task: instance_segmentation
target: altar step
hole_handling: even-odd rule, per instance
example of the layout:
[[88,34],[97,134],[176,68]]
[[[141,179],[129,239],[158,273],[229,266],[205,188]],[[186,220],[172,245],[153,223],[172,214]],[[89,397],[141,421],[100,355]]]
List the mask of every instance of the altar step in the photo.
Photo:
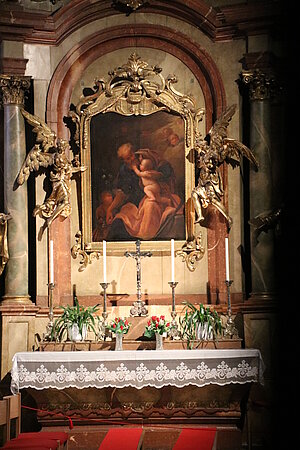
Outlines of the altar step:
[[[148,426],[140,427],[141,433],[141,439],[136,438],[132,447],[126,446],[126,436],[119,439],[118,435],[112,436],[111,446],[107,437],[110,430],[116,429],[116,427],[76,426],[69,432],[68,450],[114,450],[118,448],[121,450],[219,450],[241,450],[242,446],[241,437],[241,433],[233,427],[220,427],[217,431],[215,427],[165,426]],[[119,447],[114,444],[114,437],[118,437]],[[133,428],[138,428],[137,424]],[[126,430],[126,426],[121,428]],[[101,446],[102,443],[106,445]]]

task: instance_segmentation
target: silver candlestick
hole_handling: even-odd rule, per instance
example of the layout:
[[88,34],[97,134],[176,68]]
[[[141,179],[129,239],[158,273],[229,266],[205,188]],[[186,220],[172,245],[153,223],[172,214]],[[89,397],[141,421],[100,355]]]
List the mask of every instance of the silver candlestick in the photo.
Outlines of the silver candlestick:
[[173,339],[179,339],[180,335],[178,328],[178,325],[176,319],[177,314],[176,311],[175,306],[176,308],[175,297],[175,289],[178,283],[179,282],[171,281],[167,283],[170,285],[172,292],[172,310],[171,314],[172,318],[170,331],[169,332],[169,336]]
[[54,340],[56,336],[53,336],[53,328],[54,324],[53,320],[54,318],[53,305],[53,291],[55,286],[54,283],[48,283],[48,295],[49,315],[49,321],[46,327],[46,334],[44,334],[43,339],[49,341]]
[[108,287],[110,283],[105,282],[101,282],[100,284],[103,290],[103,310],[102,314],[103,320],[101,326],[101,336],[104,340],[107,338],[106,334],[107,316],[108,318],[107,307],[107,294],[106,292]]
[[234,337],[238,337],[238,331],[235,326],[234,323],[232,316],[231,301],[230,291],[230,287],[233,282],[233,280],[226,280],[225,282],[227,289],[227,306],[228,304],[227,311],[227,320],[225,329],[224,333],[224,337],[230,337],[230,338]]

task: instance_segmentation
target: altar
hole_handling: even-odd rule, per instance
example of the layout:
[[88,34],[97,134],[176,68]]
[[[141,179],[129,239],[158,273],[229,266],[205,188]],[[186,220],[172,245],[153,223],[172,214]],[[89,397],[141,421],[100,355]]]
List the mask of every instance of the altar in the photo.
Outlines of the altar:
[[14,355],[11,376],[11,389],[14,394],[19,391],[32,397],[36,404],[38,419],[43,426],[65,425],[68,417],[77,425],[112,423],[126,423],[160,424],[164,423],[207,424],[224,427],[231,431],[240,432],[245,413],[246,404],[252,383],[263,383],[264,364],[259,349],[196,349],[192,350],[103,351],[21,352]]

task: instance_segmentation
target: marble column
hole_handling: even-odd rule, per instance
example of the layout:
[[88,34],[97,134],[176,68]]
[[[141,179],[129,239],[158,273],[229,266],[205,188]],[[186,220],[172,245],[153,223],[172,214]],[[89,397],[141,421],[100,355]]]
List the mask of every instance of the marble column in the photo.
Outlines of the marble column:
[[[250,200],[250,222],[251,260],[251,298],[274,298],[276,294],[274,235],[276,223],[276,200],[274,196],[274,189],[276,181],[274,177],[274,161],[276,157],[273,150],[272,133],[272,117],[271,113],[272,105],[272,100],[276,86],[275,79],[270,75],[258,70],[242,72],[242,80],[249,88],[248,92],[250,100],[250,147],[259,162],[259,168],[256,172],[255,167],[250,168],[249,180]],[[263,223],[267,225],[263,228],[259,228]]]
[[32,305],[28,291],[28,219],[27,196],[27,184],[25,183],[21,186],[17,186],[15,180],[26,156],[25,123],[20,109],[24,104],[24,96],[26,92],[30,87],[30,78],[21,76],[9,75],[0,75],[0,87],[2,91],[2,99],[4,110],[4,202],[5,212],[10,214],[11,218],[8,222],[8,244],[9,258],[5,272],[5,294],[2,300],[1,306],[8,305]]

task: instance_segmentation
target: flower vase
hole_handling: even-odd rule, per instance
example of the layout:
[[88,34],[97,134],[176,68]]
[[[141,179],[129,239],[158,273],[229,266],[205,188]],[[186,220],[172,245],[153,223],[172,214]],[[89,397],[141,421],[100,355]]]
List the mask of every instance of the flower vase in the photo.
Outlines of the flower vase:
[[75,323],[71,325],[73,326],[68,327],[68,339],[71,341],[76,342],[80,342],[85,340],[87,335],[87,326],[85,325],[83,325],[82,330],[82,334],[79,330],[79,328],[77,324]]
[[163,350],[163,335],[162,335],[159,333],[155,333],[156,341],[156,350]]
[[115,345],[115,350],[118,351],[119,351],[123,350],[123,333],[119,333],[117,332],[115,336],[116,340]]

